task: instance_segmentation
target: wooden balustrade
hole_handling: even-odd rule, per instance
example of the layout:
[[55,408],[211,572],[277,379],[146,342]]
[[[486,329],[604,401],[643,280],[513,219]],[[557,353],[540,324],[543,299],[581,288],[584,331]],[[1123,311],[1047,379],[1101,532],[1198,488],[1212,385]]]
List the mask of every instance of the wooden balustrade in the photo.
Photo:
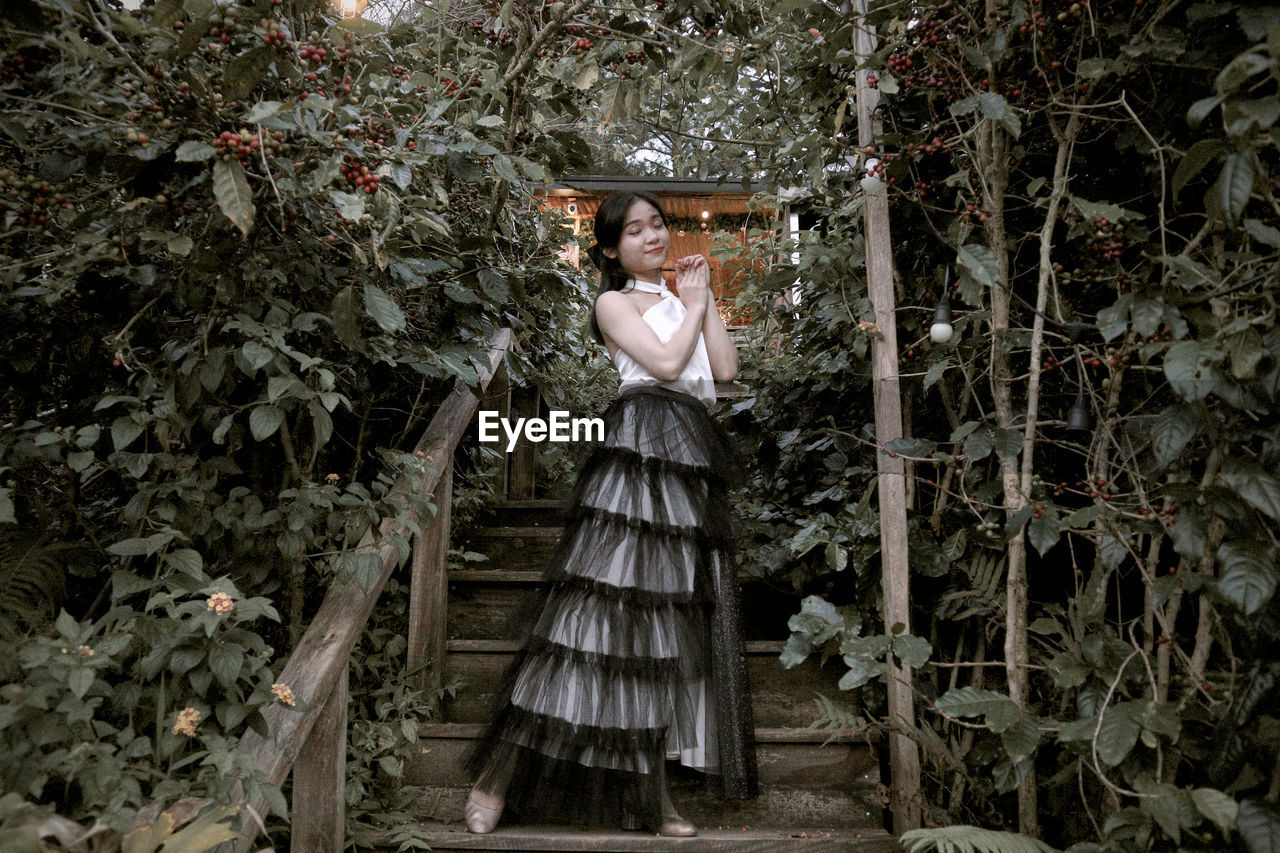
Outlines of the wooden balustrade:
[[[396,543],[413,539],[408,666],[418,684],[433,698],[438,692],[444,649],[446,574],[452,489],[452,457],[481,401],[460,379],[425,431],[413,452],[425,462],[425,472],[402,475],[388,495],[408,515],[414,515],[414,497],[434,497],[435,515],[411,524],[399,518],[383,518],[378,537],[367,531],[356,550],[376,554],[382,571],[367,589],[349,577],[336,578],[280,676],[302,702],[300,710],[273,705],[264,710],[268,734],[264,737],[251,730],[242,737],[238,750],[252,757],[254,769],[266,780],[278,786],[295,770],[291,848],[296,853],[342,853],[344,840],[347,685],[349,657],[388,578],[402,560]],[[516,345],[513,331],[503,328],[491,338],[488,369],[480,374],[479,388],[488,402],[492,386],[497,409],[505,416],[512,408],[536,414],[541,394],[509,386],[503,356]],[[261,829],[267,803],[236,785],[232,800],[247,805],[241,821],[242,838],[233,846],[236,853],[247,853]],[[531,497],[535,447],[519,446],[508,461],[512,471],[504,473],[504,486],[511,497]]]

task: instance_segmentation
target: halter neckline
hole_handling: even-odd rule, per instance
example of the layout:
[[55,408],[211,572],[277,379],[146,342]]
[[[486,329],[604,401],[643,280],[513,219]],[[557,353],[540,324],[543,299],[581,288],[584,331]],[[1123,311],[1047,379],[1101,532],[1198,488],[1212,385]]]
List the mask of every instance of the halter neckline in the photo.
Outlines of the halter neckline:
[[659,294],[670,294],[671,292],[665,282],[657,283],[630,278],[628,282],[630,286],[639,291],[643,292]]

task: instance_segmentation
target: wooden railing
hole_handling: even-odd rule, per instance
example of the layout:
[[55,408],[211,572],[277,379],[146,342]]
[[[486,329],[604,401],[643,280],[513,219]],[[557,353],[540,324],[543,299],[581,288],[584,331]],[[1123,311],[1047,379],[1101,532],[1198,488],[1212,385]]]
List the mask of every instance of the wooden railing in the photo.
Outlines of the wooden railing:
[[[294,853],[341,853],[344,847],[345,776],[349,657],[387,581],[401,560],[394,542],[412,540],[408,668],[433,702],[441,684],[445,639],[446,562],[449,540],[453,455],[481,401],[460,379],[417,443],[413,453],[426,463],[423,474],[402,475],[388,496],[412,517],[414,496],[431,496],[437,509],[433,518],[420,519],[420,536],[401,518],[383,518],[379,537],[369,530],[357,548],[377,555],[382,569],[367,590],[350,577],[336,579],[279,677],[301,701],[301,710],[273,705],[264,710],[268,735],[246,732],[239,744],[240,753],[251,756],[254,770],[269,783],[279,785],[294,771],[291,817],[291,848]],[[513,331],[503,328],[491,338],[488,369],[480,373],[479,388],[485,400],[503,416],[537,416],[542,400],[537,388],[513,388],[507,376],[504,354],[517,346]],[[510,499],[531,498],[536,447],[523,442],[510,454],[502,476],[501,491]],[[247,796],[239,785],[232,791],[233,801],[246,804],[235,853],[247,853],[261,829],[267,801],[261,796]]]

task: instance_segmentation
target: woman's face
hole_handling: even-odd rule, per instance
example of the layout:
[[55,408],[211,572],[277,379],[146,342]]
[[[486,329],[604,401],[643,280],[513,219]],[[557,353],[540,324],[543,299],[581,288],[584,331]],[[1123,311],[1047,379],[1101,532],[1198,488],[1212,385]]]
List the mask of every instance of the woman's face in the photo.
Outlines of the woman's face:
[[670,249],[670,234],[658,210],[650,203],[638,198],[628,209],[617,248],[603,250],[607,256],[617,258],[624,269],[634,277],[650,281],[660,281],[662,268]]

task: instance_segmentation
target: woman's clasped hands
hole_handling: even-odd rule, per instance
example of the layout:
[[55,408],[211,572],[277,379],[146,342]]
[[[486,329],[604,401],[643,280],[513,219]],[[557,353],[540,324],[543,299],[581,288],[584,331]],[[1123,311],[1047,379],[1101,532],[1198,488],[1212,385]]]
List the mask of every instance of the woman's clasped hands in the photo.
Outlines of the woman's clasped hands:
[[703,255],[698,254],[677,259],[675,263],[676,279],[676,288],[680,299],[688,310],[705,307],[710,297],[710,271],[708,262]]

